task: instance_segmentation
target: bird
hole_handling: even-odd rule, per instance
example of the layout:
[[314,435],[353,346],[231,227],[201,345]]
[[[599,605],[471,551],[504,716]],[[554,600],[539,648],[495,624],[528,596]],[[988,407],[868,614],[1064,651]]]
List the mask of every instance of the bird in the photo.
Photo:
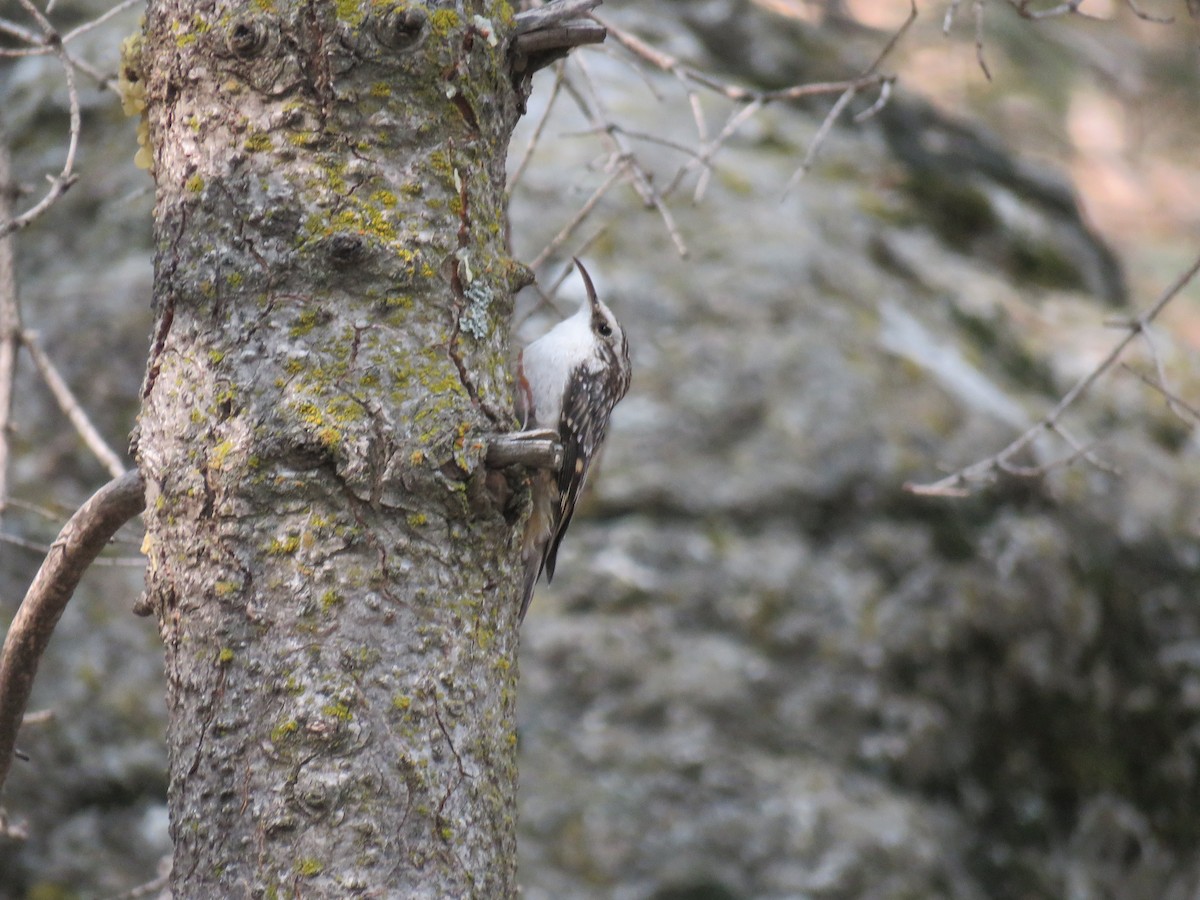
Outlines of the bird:
[[578,311],[526,346],[518,357],[517,398],[525,427],[556,430],[564,452],[560,470],[537,469],[531,478],[532,510],[523,535],[524,588],[518,621],[524,621],[540,574],[545,571],[548,583],[554,576],[557,553],[597,455],[604,442],[613,409],[629,390],[631,370],[626,334],[607,305],[598,298],[592,279],[579,259],[572,258],[584,282],[586,296]]

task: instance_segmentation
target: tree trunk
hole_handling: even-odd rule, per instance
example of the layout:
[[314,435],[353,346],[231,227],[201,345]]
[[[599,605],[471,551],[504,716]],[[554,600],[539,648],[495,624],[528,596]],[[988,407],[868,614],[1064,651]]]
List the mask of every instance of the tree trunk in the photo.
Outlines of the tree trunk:
[[506,897],[515,894],[515,691],[519,570],[513,505],[483,466],[484,434],[513,428],[507,338],[512,296],[527,272],[505,255],[504,163],[519,104],[502,53],[512,16],[506,3],[460,2],[436,7],[390,0],[151,0],[140,57],[128,61],[143,84],[156,182],[156,318],[135,452],[147,482],[148,593],[164,639],[169,696],[170,805],[175,853],[172,888],[175,898],[330,896]]

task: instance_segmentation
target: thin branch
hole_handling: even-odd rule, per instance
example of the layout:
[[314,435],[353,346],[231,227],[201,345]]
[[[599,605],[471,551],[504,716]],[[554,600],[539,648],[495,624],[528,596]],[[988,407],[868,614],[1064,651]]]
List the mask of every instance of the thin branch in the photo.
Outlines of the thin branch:
[[[1044,417],[997,453],[930,484],[907,483],[904,488],[914,494],[930,496],[962,496],[968,493],[971,485],[992,483],[998,471],[1013,471],[1013,458],[1031,444],[1041,434],[1052,432],[1064,435],[1058,419],[1089,390],[1095,382],[1112,368],[1132,342],[1138,338],[1166,307],[1200,272],[1200,255],[1161,295],[1151,306],[1125,325],[1126,332],[1095,367],[1078,380],[1075,384]],[[1020,471],[1022,475],[1032,471],[1040,476],[1051,468],[1053,464]],[[1071,459],[1081,454],[1075,453]]]
[[693,196],[694,202],[700,202],[707,187],[707,177],[712,168],[711,160],[743,123],[751,118],[761,109],[765,102],[761,100],[752,100],[730,115],[724,126],[714,139],[704,146],[693,160],[689,160],[678,169],[672,180],[663,191],[664,195],[669,196],[678,188],[688,173],[698,166],[703,166],[704,170],[698,180]]
[[685,258],[689,251],[676,222],[661,193],[654,186],[652,177],[641,164],[638,158],[620,132],[609,130],[607,126],[612,119],[602,101],[586,64],[582,58],[577,57],[573,60],[582,75],[587,97],[570,79],[566,83],[567,89],[589,121],[601,132],[613,155],[627,164],[633,186],[646,206],[657,210],[678,254]]
[[14,497],[9,497],[6,502],[7,506],[11,508],[20,509],[33,513],[53,522],[60,522],[68,515],[69,511],[56,510],[52,508]]
[[111,449],[86,414],[63,378],[48,356],[41,348],[34,333],[25,330],[21,335],[21,341],[28,351],[39,373],[51,391],[60,408],[89,448],[113,477],[119,477],[127,470],[118,453]]
[[1174,24],[1175,20],[1173,16],[1165,16],[1161,17],[1152,15],[1144,12],[1140,9],[1133,0],[1126,0],[1126,4],[1137,18],[1157,24],[1168,25]]
[[786,196],[797,183],[810,171],[816,156],[832,129],[844,110],[858,93],[857,88],[851,87],[846,90],[837,100],[827,113],[809,145],[804,159],[785,185],[782,193]]
[[[21,319],[14,265],[13,243],[11,234],[2,234],[0,238],[0,522],[3,518],[8,499],[8,476],[9,442],[14,394],[14,384],[21,329]],[[7,143],[0,132],[0,223],[11,218],[10,199],[12,192],[10,159]]]
[[536,123],[522,156],[513,173],[509,178],[506,190],[510,196],[519,183],[531,161],[561,90],[563,79],[563,68],[561,64],[556,67],[555,78],[550,95],[546,102],[544,110]]
[[40,201],[18,217],[0,219],[0,238],[26,227],[59,199],[78,180],[73,171],[79,140],[81,125],[80,103],[75,78],[75,64],[63,46],[61,37],[50,22],[31,0],[18,0],[42,30],[42,37],[31,36],[34,43],[47,45],[58,58],[63,68],[68,94],[70,127],[67,153],[62,169],[58,175],[49,178],[50,188]]
[[6,19],[0,18],[0,32],[8,35],[28,44],[41,45],[41,37],[35,32]]
[[[562,267],[560,275],[546,288],[542,288],[541,283],[535,282],[533,287],[537,294],[537,299],[513,325],[514,334],[531,317],[543,308],[548,306],[554,311],[558,318],[564,317],[564,313],[557,305],[554,300],[560,287],[575,270],[574,265],[569,263]],[[577,245],[573,255],[583,257],[591,247],[607,230],[609,226],[603,225],[581,243]]]
[[638,130],[628,128],[615,122],[609,122],[605,127],[592,127],[582,131],[562,133],[562,137],[572,137],[596,135],[604,131],[611,133],[620,133],[634,140],[643,141],[676,151],[686,156],[699,160],[699,150],[674,140]]
[[1178,406],[1174,392],[1170,390],[1168,386],[1169,380],[1163,362],[1151,333],[1151,329],[1147,327],[1140,331],[1141,336],[1157,373],[1159,389],[1166,401],[1169,409],[1179,418],[1185,422],[1189,421],[1188,414],[1194,415],[1190,407],[1184,404]]
[[[7,533],[0,532],[0,543],[12,545],[43,557],[51,551],[53,545],[48,545]],[[110,557],[101,556],[93,561],[93,566],[104,567],[122,567],[135,568],[142,567],[147,563],[143,556],[129,557],[114,556]]]
[[988,81],[992,81],[992,76],[984,55],[984,8],[985,0],[975,0],[974,4],[975,26],[975,43],[977,62]]
[[593,193],[575,215],[546,246],[530,264],[530,268],[536,269],[548,259],[571,235],[575,230],[587,217],[595,206],[626,172],[628,163],[622,160],[610,173],[608,177]]
[[34,579],[10,626],[0,654],[0,784],[1,788],[10,768],[17,735],[39,663],[56,625],[85,571],[119,528],[144,509],[144,485],[140,472],[133,470],[103,486],[75,513],[63,528]]
[[[609,33],[615,41],[635,56],[655,67],[674,76],[684,83],[700,135],[701,149],[677,170],[670,183],[656,195],[657,205],[674,192],[688,174],[699,166],[705,167],[697,182],[693,197],[697,203],[701,200],[711,177],[710,161],[742,124],[768,103],[797,100],[836,93],[840,95],[809,148],[800,170],[789,181],[789,187],[810,168],[817,152],[836,120],[855,96],[874,87],[880,87],[880,96],[861,118],[875,114],[886,104],[891,95],[892,76],[880,76],[877,70],[916,20],[917,8],[910,0],[910,13],[906,20],[892,35],[870,66],[857,78],[846,81],[804,84],[770,91],[758,91],[725,82],[686,65],[675,57],[649,45],[635,35],[608,24]],[[711,141],[707,141],[704,119],[690,84],[698,85],[743,106],[732,114],[721,132]]]
[[1122,363],[1121,367],[1163,396],[1167,403],[1169,409],[1182,421],[1193,428],[1200,423],[1200,409],[1184,400],[1177,394],[1169,389],[1164,381],[1151,378],[1145,374],[1134,369],[1126,363]]
[[601,136],[602,142],[606,144],[612,157],[627,160],[633,178],[632,183],[647,208],[652,207],[654,190],[646,172],[642,169],[630,147],[620,136],[609,131],[607,125],[611,118],[596,89],[595,83],[585,62],[578,56],[573,61],[580,72],[583,88],[574,79],[568,78],[563,82],[567,92],[575,101],[580,110]]
[[78,37],[98,27],[110,19],[135,6],[142,4],[145,0],[123,0],[101,15],[78,26],[65,34],[62,38],[62,42],[66,44]]
[[1077,14],[1086,18],[1096,18],[1079,9],[1084,0],[1067,0],[1047,9],[1039,10],[1031,9],[1032,4],[1031,0],[1009,0],[1009,4],[1014,8],[1021,17],[1034,20]]
[[575,63],[583,77],[583,83],[587,90],[587,97],[571,78],[565,81],[566,89],[583,113],[610,146],[612,156],[624,164],[635,190],[646,206],[657,210],[680,257],[688,257],[688,248],[671,213],[649,174],[625,140],[623,134],[606,127],[611,120],[592,79],[592,75],[583,60],[576,58]]
[[893,34],[869,66],[856,81],[846,88],[824,118],[816,134],[810,143],[804,160],[785,186],[783,193],[787,194],[793,186],[810,171],[818,153],[835,124],[851,101],[869,85],[880,84],[880,96],[862,117],[866,118],[876,114],[883,108],[891,94],[891,84],[895,79],[878,75],[878,70],[916,20],[918,13],[915,0],[910,0],[910,14]]

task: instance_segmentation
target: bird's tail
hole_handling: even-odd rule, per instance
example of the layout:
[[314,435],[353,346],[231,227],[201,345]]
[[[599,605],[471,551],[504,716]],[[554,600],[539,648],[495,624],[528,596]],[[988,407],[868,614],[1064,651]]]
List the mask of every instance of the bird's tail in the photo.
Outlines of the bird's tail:
[[539,552],[534,558],[525,560],[525,571],[522,601],[519,613],[519,623],[522,622],[531,604],[536,583],[542,571],[542,557]]
[[524,582],[521,608],[519,614],[519,621],[523,621],[531,602],[535,586],[545,566],[547,551],[554,532],[554,514],[557,490],[553,477],[548,472],[538,471],[531,480],[532,509],[525,527],[522,544],[522,559],[524,566]]

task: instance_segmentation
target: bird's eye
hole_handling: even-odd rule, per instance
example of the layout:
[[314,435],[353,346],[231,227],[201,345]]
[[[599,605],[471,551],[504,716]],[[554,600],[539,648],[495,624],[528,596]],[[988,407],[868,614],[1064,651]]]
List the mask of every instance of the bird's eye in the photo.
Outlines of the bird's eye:
[[612,335],[612,328],[607,322],[603,321],[598,325],[598,330],[601,335],[605,337],[608,337]]

